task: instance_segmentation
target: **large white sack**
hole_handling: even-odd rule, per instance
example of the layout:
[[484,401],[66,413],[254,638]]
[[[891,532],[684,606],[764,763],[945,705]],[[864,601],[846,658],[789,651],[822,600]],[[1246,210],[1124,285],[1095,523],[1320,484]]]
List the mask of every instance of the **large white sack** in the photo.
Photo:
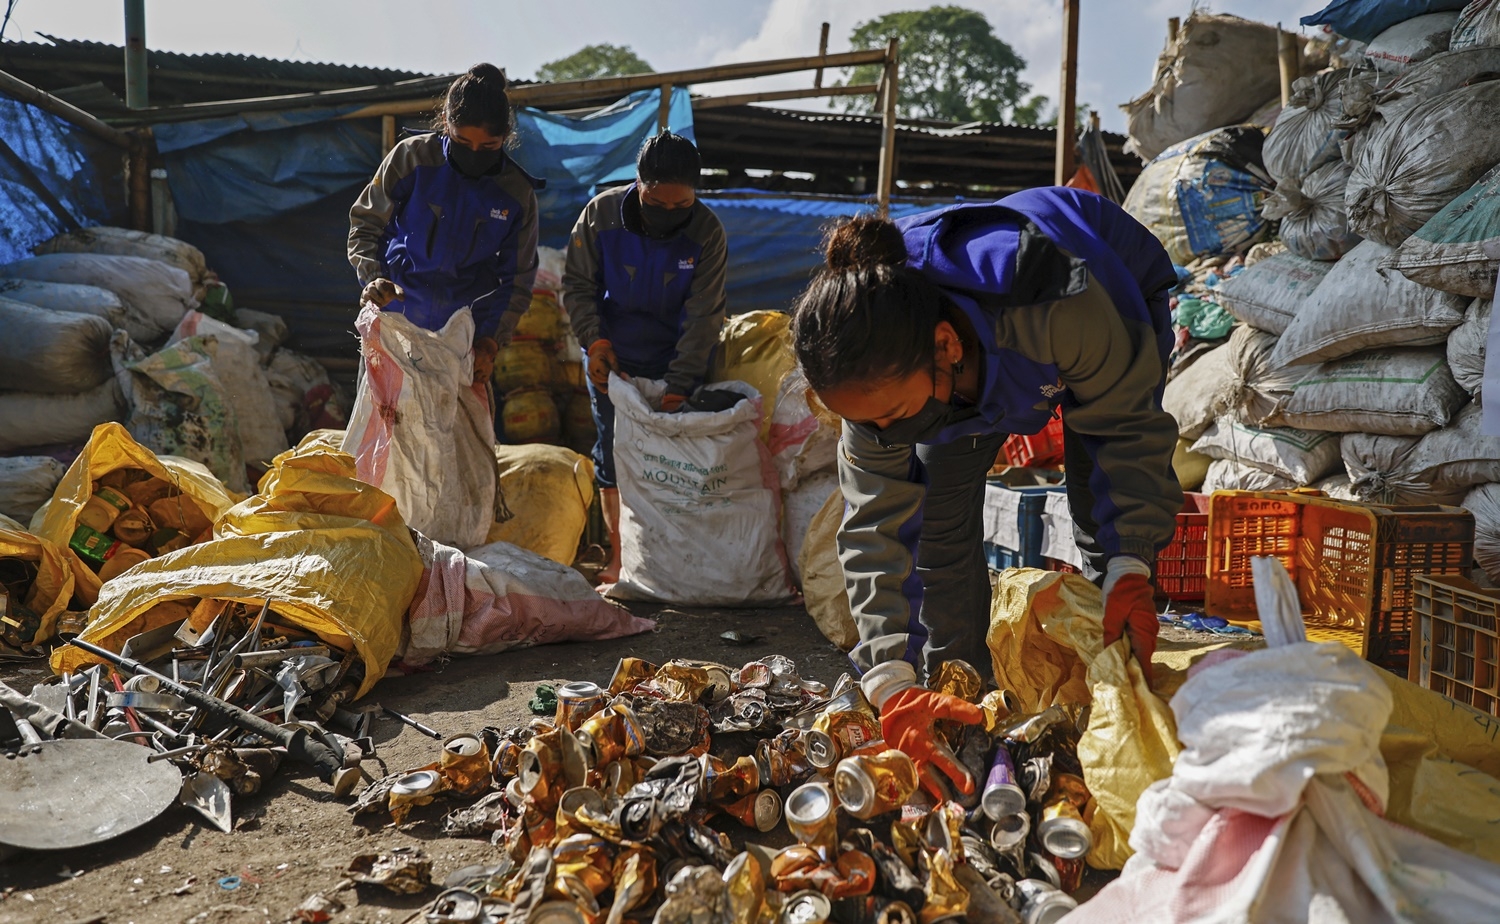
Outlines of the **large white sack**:
[[277,348],[265,368],[268,383],[277,400],[278,413],[285,429],[300,434],[312,428],[316,422],[310,418],[310,410],[314,405],[327,402],[333,393],[331,381],[326,368],[313,358],[285,348]]
[[1454,490],[1489,483],[1500,482],[1500,437],[1485,436],[1481,431],[1482,407],[1477,403],[1472,403],[1459,412],[1450,425],[1425,435],[1408,457],[1403,468],[1403,475],[1412,480],[1426,480],[1438,488]]
[[1238,462],[1279,476],[1298,485],[1306,485],[1323,477],[1339,466],[1339,434],[1300,430],[1293,428],[1257,428],[1224,416],[1194,443],[1191,450],[1214,459]]
[[125,419],[127,406],[119,385],[113,377],[91,390],[77,394],[60,395],[19,392],[0,392],[0,452],[30,447],[85,443],[97,424]]
[[1180,436],[1195,440],[1220,417],[1230,410],[1237,396],[1239,382],[1237,373],[1230,360],[1231,354],[1227,343],[1216,347],[1198,357],[1184,370],[1168,382],[1163,393],[1162,406],[1177,422]]
[[0,297],[22,302],[50,310],[95,315],[105,319],[114,328],[127,329],[125,309],[118,296],[108,290],[93,286],[14,279],[0,279]]
[[290,332],[285,320],[279,315],[247,308],[237,308],[234,314],[234,325],[241,329],[255,332],[258,337],[256,348],[263,365],[269,363],[276,349],[289,340]]
[[1210,463],[1200,490],[1203,494],[1211,494],[1217,491],[1271,491],[1288,490],[1299,486],[1297,482],[1280,474],[1269,472],[1231,459],[1219,459]]
[[1264,182],[1259,177],[1264,136],[1259,128],[1237,124],[1210,131],[1173,145],[1148,164],[1132,185],[1122,208],[1153,232],[1174,262],[1183,266],[1201,257],[1243,252],[1266,235],[1269,224],[1259,215],[1264,197]]
[[1494,582],[1500,583],[1500,484],[1487,484],[1475,488],[1463,499],[1462,506],[1475,517],[1474,563]]
[[802,587],[802,574],[800,564],[800,557],[812,520],[833,495],[840,492],[837,472],[824,471],[809,475],[794,489],[783,492],[782,535],[793,580],[798,587]]
[[1351,488],[1360,500],[1384,504],[1457,504],[1466,489],[1432,484],[1432,472],[1419,472],[1412,469],[1411,457],[1424,437],[1353,433],[1345,435],[1341,449]]
[[1387,125],[1374,140],[1360,148],[1346,191],[1350,228],[1361,236],[1396,247],[1500,162],[1500,130],[1495,130],[1495,114],[1500,111],[1500,81],[1488,81],[1457,89],[1418,104]]
[[1298,181],[1325,163],[1340,159],[1339,144],[1345,133],[1335,125],[1343,116],[1343,85],[1353,72],[1351,68],[1339,68],[1294,80],[1292,93],[1266,140],[1263,152],[1265,168],[1275,182]]
[[1472,48],[1500,46],[1500,3],[1495,0],[1471,0],[1460,13],[1452,32],[1449,50],[1456,51]]
[[112,376],[109,353],[109,342],[113,331],[108,321],[95,315],[52,311],[6,298],[0,298],[0,390],[55,394],[75,394],[94,388]]
[[410,606],[395,661],[406,667],[419,667],[447,654],[481,655],[558,642],[614,639],[650,630],[655,624],[601,598],[578,571],[507,542],[492,542],[465,553],[418,535],[414,537],[424,565],[423,580]]
[[610,597],[699,605],[738,606],[786,602],[793,594],[779,526],[780,490],[766,447],[758,438],[763,399],[745,382],[719,382],[712,387],[744,394],[747,399],[724,411],[665,413],[657,409],[666,383],[639,378],[628,381],[612,375],[609,390],[616,414],[614,451],[621,505],[619,540],[623,551],[620,580],[607,592]]
[[1404,242],[1399,249],[1382,263],[1383,270],[1398,272],[1417,283],[1462,295],[1487,298],[1494,296],[1497,274],[1500,270],[1500,167],[1489,171],[1469,189],[1448,204]]
[[1279,335],[1288,328],[1301,306],[1313,293],[1335,264],[1313,260],[1287,252],[1274,255],[1258,262],[1226,280],[1219,287],[1219,301],[1228,312],[1238,319],[1258,329]]
[[185,271],[160,261],[141,257],[98,254],[63,254],[42,255],[0,266],[0,277],[92,285],[114,292],[120,299],[126,311],[125,330],[136,340],[143,343],[157,340],[174,328],[186,311],[197,307],[190,277]]
[[195,287],[201,286],[207,273],[205,257],[198,248],[182,240],[148,232],[105,226],[97,226],[59,235],[33,248],[33,252],[38,255],[55,253],[86,253],[141,257],[164,262],[187,272]]
[[1290,396],[1294,385],[1310,371],[1306,366],[1278,367],[1271,362],[1278,336],[1247,325],[1240,325],[1232,332],[1226,347],[1229,352],[1228,360],[1237,380],[1231,414],[1238,420],[1256,426],[1274,426],[1281,406]]
[[1450,333],[1447,343],[1447,360],[1456,382],[1477,399],[1480,395],[1483,381],[1485,358],[1491,320],[1492,298],[1477,298],[1470,305],[1461,324]]
[[232,404],[243,457],[247,463],[266,468],[274,457],[290,448],[276,395],[272,391],[260,362],[257,346],[258,334],[233,327],[194,310],[187,313],[169,338],[169,343],[193,336],[213,336],[218,343],[214,364],[228,400]]
[[0,457],[0,513],[21,522],[28,522],[35,511],[50,499],[67,468],[58,460],[48,456],[20,456],[16,457]]
[[383,312],[366,303],[355,322],[361,335],[364,370],[342,448],[355,457],[358,478],[391,494],[407,524],[433,540],[465,549],[483,544],[497,513],[497,479],[493,414],[473,384],[472,358],[473,320],[467,308],[458,310],[439,332],[422,329],[397,312]]
[[1358,501],[1359,499],[1352,487],[1349,475],[1345,472],[1336,472],[1313,483],[1310,487],[1320,491],[1326,496],[1335,500]]
[[1417,16],[1391,26],[1368,44],[1365,53],[1367,59],[1382,73],[1394,76],[1406,72],[1416,65],[1449,49],[1454,26],[1458,20],[1457,12],[1439,12]]
[[829,471],[834,467],[839,436],[838,429],[819,420],[808,402],[808,383],[800,368],[795,367],[782,378],[767,430],[767,440],[783,491],[795,489],[804,478],[815,473]]
[[1341,144],[1344,160],[1351,164],[1356,162],[1362,147],[1378,137],[1383,129],[1417,104],[1466,85],[1480,76],[1500,70],[1500,49],[1475,48],[1439,53],[1416,65],[1388,84],[1384,74],[1379,83],[1351,80],[1344,84],[1343,106],[1344,116],[1338,127],[1350,133]]
[[1338,262],[1282,335],[1272,357],[1273,365],[1284,366],[1333,360],[1381,347],[1430,345],[1446,341],[1448,333],[1463,320],[1466,302],[1462,297],[1423,287],[1396,273],[1381,273],[1378,267],[1393,249],[1373,241],[1364,241]]
[[1420,347],[1374,351],[1316,366],[1292,388],[1291,397],[1282,405],[1277,419],[1288,425],[1305,429],[1397,435],[1418,435],[1446,425],[1469,397],[1453,379],[1442,348]]
[[1326,261],[1337,260],[1360,244],[1361,237],[1349,230],[1344,195],[1351,168],[1340,159],[1324,164],[1301,178],[1288,177],[1279,182],[1274,193],[1267,198],[1261,214],[1268,219],[1280,219],[1279,235],[1290,252],[1305,258]]
[[1129,141],[1127,147],[1147,162],[1154,159],[1163,151],[1181,141],[1219,127],[1239,122],[1254,114],[1263,101],[1277,94],[1280,84],[1277,61],[1278,33],[1273,26],[1236,17],[1193,10],[1181,25],[1177,37],[1158,57],[1152,89],[1120,107],[1127,115]]

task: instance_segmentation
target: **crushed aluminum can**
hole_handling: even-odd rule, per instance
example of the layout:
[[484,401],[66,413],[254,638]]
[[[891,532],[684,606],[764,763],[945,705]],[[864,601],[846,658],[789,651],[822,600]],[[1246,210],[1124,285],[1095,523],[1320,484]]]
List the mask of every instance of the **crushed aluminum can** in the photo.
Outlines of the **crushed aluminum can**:
[[929,856],[929,869],[925,900],[919,916],[920,924],[935,924],[940,921],[961,920],[967,915],[968,893],[954,876],[955,859],[947,849],[939,849]]
[[478,921],[483,910],[483,898],[467,889],[451,888],[440,893],[426,913],[425,918],[429,924],[470,924]]
[[650,686],[668,701],[684,703],[697,703],[703,699],[710,686],[710,677],[705,669],[690,662],[681,660],[672,660],[663,665],[650,680]]
[[984,812],[992,821],[1025,811],[1027,802],[1026,792],[1019,785],[1014,761],[1009,749],[1004,742],[999,742],[988,774],[983,785],[981,803]]
[[930,690],[954,696],[975,704],[979,703],[983,694],[983,681],[978,671],[966,661],[959,659],[952,659],[941,664],[926,686]]
[[450,837],[467,837],[484,835],[496,831],[506,830],[518,815],[516,807],[511,805],[503,791],[488,794],[472,805],[449,813],[443,820],[443,832]]
[[638,685],[649,680],[656,674],[658,667],[642,659],[627,656],[619,661],[608,687],[608,693],[613,697],[634,689]]
[[523,749],[519,760],[517,777],[520,782],[520,788],[523,793],[545,800],[550,792],[560,796],[560,785],[562,773],[560,743],[561,731],[553,730],[533,737]]
[[840,761],[834,773],[833,784],[842,808],[855,818],[865,820],[899,809],[916,790],[918,783],[916,767],[910,757],[897,749],[887,749],[875,754],[855,754]]
[[703,777],[706,784],[709,801],[720,803],[733,802],[757,791],[762,785],[761,774],[754,758],[742,757],[730,764],[710,755],[705,755],[701,758],[703,765]]
[[910,905],[902,901],[893,901],[881,908],[876,918],[876,924],[918,924],[918,917]]
[[631,847],[620,851],[614,861],[612,877],[614,888],[614,895],[607,921],[615,922],[623,920],[625,915],[648,902],[657,889],[656,859],[654,854],[645,848]]
[[705,749],[709,741],[710,718],[706,709],[695,703],[670,701],[645,700],[638,702],[634,710],[644,736],[645,752],[651,756],[666,757],[689,753],[699,749]]
[[786,798],[783,809],[788,828],[799,843],[812,848],[826,861],[831,861],[836,852],[837,840],[836,796],[828,783],[810,782],[799,787]]
[[1090,830],[1078,808],[1067,792],[1055,792],[1044,805],[1037,828],[1038,839],[1049,854],[1064,860],[1081,859],[1092,849],[1092,839]]
[[590,924],[589,919],[575,901],[558,899],[538,903],[525,917],[526,924]]
[[722,921],[727,896],[725,885],[718,868],[707,865],[684,865],[673,873],[665,888],[666,899],[657,912],[652,924],[693,924],[700,921]]
[[765,834],[775,829],[783,817],[783,804],[779,793],[773,789],[765,789],[751,794],[724,806],[724,811],[737,819],[741,824]]
[[1034,879],[1024,879],[1016,882],[1016,895],[1019,901],[1018,911],[1022,914],[1024,924],[1054,924],[1078,907],[1076,901],[1066,894],[1058,890],[1052,883]]
[[766,900],[766,885],[762,866],[755,854],[746,851],[739,854],[725,870],[722,877],[725,884],[730,924],[756,924],[760,919]]
[[990,828],[989,839],[992,847],[1003,854],[1009,854],[1024,847],[1031,828],[1030,816],[1026,811],[996,819]]
[[896,853],[891,846],[883,842],[869,828],[854,828],[849,831],[841,845],[841,850],[858,850],[870,856],[876,865],[882,894],[905,903],[910,907],[920,907],[926,897],[921,878]]
[[822,893],[810,890],[805,890],[792,895],[786,900],[778,917],[779,924],[822,924],[830,919],[832,908],[830,900]]
[[554,723],[557,727],[575,732],[584,721],[606,705],[606,692],[597,684],[585,681],[576,681],[562,684],[557,690],[557,706]]
[[1019,698],[1009,689],[990,690],[980,701],[980,705],[985,715],[985,729],[992,733],[996,732],[999,726],[1022,708]]
[[420,849],[412,847],[397,847],[384,854],[366,854],[355,856],[347,871],[348,877],[359,883],[378,885],[396,894],[411,895],[422,893],[432,887],[431,862]]
[[461,734],[450,737],[443,743],[439,763],[439,771],[450,788],[464,795],[473,796],[485,791],[489,786],[492,776],[491,762],[488,750],[479,735]]

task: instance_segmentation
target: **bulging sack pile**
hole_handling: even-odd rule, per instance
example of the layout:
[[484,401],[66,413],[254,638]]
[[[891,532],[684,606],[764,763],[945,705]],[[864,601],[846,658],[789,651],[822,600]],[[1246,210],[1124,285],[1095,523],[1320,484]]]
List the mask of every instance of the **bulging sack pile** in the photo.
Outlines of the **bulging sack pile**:
[[1171,146],[1148,164],[1131,188],[1122,207],[1159,237],[1175,264],[1188,265],[1198,258],[1243,252],[1265,235],[1266,223],[1260,215],[1265,185],[1256,175],[1261,168],[1264,134],[1254,126],[1232,126],[1208,131]]

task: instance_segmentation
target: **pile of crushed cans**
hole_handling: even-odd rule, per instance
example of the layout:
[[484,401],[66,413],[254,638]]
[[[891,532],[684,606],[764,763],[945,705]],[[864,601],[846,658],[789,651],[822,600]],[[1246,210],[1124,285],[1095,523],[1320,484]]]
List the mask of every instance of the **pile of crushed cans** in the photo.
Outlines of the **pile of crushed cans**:
[[1072,911],[1092,843],[1088,823],[1094,807],[1075,752],[1083,716],[1056,706],[1038,714],[1017,715],[1013,695],[985,688],[975,668],[959,660],[946,663],[927,686],[981,705],[985,726],[938,722],[937,734],[980,783],[968,797],[936,779],[921,779],[910,757],[883,744],[879,714],[847,674],[833,688],[801,678],[791,658],[771,656],[734,669],[715,663],[677,660],[658,666],[631,657],[621,660],[607,689],[590,682],[565,683],[556,690],[556,712],[524,726],[448,737],[434,764],[387,776],[362,791],[351,811],[357,815],[387,813],[399,826],[416,806],[456,798],[474,801],[445,815],[442,828],[451,836],[488,836],[500,850],[496,864],[458,870],[424,914],[431,923],[522,921],[532,924],[616,924],[627,918],[667,924],[730,922],[931,924],[951,920],[1047,924]]

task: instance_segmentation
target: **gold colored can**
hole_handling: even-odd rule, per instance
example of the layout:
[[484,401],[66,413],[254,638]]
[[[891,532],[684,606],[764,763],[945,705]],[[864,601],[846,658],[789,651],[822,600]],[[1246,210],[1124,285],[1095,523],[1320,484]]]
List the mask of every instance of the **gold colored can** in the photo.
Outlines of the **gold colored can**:
[[705,755],[700,758],[703,766],[703,775],[708,787],[708,799],[713,802],[733,802],[756,792],[762,784],[760,770],[755,759],[748,756],[738,758],[733,764],[727,764],[712,755]]
[[760,862],[753,852],[743,851],[730,862],[723,875],[731,924],[756,924],[760,919],[766,898],[765,876]]
[[834,787],[842,807],[854,817],[863,820],[897,810],[915,791],[918,784],[917,771],[911,758],[903,752],[895,749],[888,749],[875,754],[854,755],[840,761],[834,773]]
[[1064,860],[1081,859],[1092,849],[1092,839],[1089,827],[1084,821],[1081,812],[1066,792],[1055,792],[1044,804],[1040,822],[1037,827],[1038,839],[1049,854]]
[[518,776],[521,791],[539,802],[554,801],[561,792],[561,757],[559,745],[561,732],[554,730],[533,736],[522,751],[518,764]]
[[926,899],[919,916],[919,924],[935,924],[940,921],[961,920],[966,916],[969,900],[968,892],[957,880],[954,873],[955,859],[947,850],[940,849],[929,856],[929,876],[926,885]]
[[613,881],[612,845],[607,841],[591,833],[574,833],[562,838],[553,849],[556,873],[560,876],[570,874],[586,886],[591,896],[596,898],[609,888]]
[[635,757],[645,752],[645,732],[639,720],[627,705],[617,701],[600,710],[584,722],[573,734],[583,746],[587,768],[591,770],[603,768],[625,757]]
[[826,861],[832,861],[837,852],[836,796],[828,783],[812,782],[800,786],[787,797],[783,809],[789,830],[800,843],[813,849]]
[[657,865],[655,855],[645,848],[633,847],[622,850],[615,858],[613,867],[614,897],[608,916],[608,921],[621,921],[631,911],[643,906],[658,889]]
[[984,713],[986,730],[993,733],[999,728],[1000,724],[1021,711],[1022,707],[1020,699],[1010,690],[1001,689],[991,691],[982,698],[980,705]]
[[439,764],[440,772],[452,789],[464,795],[475,796],[488,788],[492,774],[488,749],[478,736],[470,734],[462,734],[449,737],[443,744]]
[[658,669],[656,665],[642,659],[627,656],[619,661],[609,684],[608,692],[612,697],[627,692],[654,676]]
[[979,703],[983,692],[983,681],[977,670],[966,661],[959,659],[952,659],[941,664],[927,684],[928,689],[960,698],[972,703]]
[[708,671],[703,668],[681,660],[673,660],[660,667],[652,679],[652,684],[668,701],[696,703],[701,699],[710,686],[711,681]]
[[816,768],[824,769],[833,766],[853,752],[875,741],[881,740],[882,734],[878,718],[872,713],[851,711],[824,712],[814,721],[814,727],[805,733],[805,748],[808,759]]
[[557,707],[554,724],[569,731],[576,731],[585,720],[603,708],[606,702],[605,691],[597,684],[585,681],[576,681],[562,684],[557,691]]
[[746,826],[762,833],[768,832],[776,828],[783,815],[783,801],[775,789],[766,789],[749,794],[738,800],[723,806],[723,810]]
[[496,778],[502,780],[513,777],[518,773],[520,756],[523,747],[515,741],[509,739],[500,741],[493,759],[493,771]]

